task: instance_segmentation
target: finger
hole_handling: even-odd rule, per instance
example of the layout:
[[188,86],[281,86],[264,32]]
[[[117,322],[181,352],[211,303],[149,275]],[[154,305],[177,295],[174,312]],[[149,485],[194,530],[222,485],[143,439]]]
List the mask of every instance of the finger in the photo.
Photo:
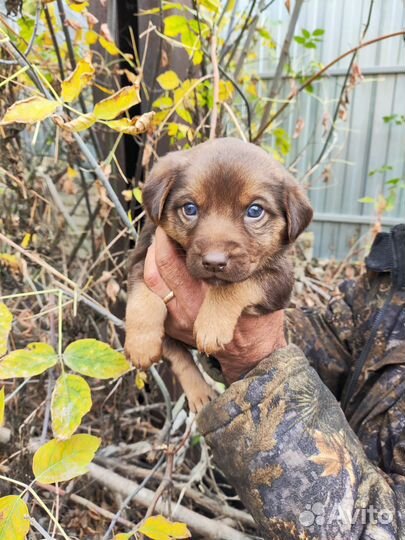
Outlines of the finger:
[[191,277],[186,266],[184,257],[179,250],[166,234],[159,226],[156,231],[155,240],[155,254],[158,271],[164,281],[170,290],[173,290],[176,296],[187,294],[192,288],[199,287],[199,282]]
[[152,243],[148,249],[145,260],[144,269],[144,279],[145,283],[154,293],[163,298],[168,294],[170,290],[162,278],[159,272],[156,262],[156,245],[154,239]]

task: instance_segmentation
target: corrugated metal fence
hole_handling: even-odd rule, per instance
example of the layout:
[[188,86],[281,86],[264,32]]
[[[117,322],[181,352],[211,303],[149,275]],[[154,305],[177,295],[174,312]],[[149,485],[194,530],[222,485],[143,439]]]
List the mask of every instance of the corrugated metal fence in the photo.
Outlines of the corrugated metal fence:
[[[384,122],[383,117],[394,115],[405,115],[405,43],[402,37],[395,37],[364,48],[358,54],[357,61],[364,77],[351,92],[345,121],[338,121],[331,143],[332,149],[326,153],[326,158],[309,178],[306,174],[318,157],[324,144],[324,128],[322,120],[333,116],[350,60],[346,58],[335,65],[324,79],[314,84],[314,94],[301,93],[287,115],[283,125],[291,137],[294,132],[297,120],[301,118],[304,122],[303,132],[294,140],[286,165],[294,164],[299,178],[306,178],[310,185],[309,193],[316,212],[312,229],[315,234],[315,254],[320,257],[343,258],[356,241],[367,233],[376,216],[375,205],[358,202],[361,197],[375,198],[389,187],[385,184],[389,179],[405,178],[405,125]],[[311,60],[325,64],[358,44],[370,9],[370,0],[307,0],[302,9],[295,33],[300,34],[303,27],[311,32],[318,28],[326,29],[323,39],[316,50],[303,48],[294,42],[292,48],[293,67],[298,71],[300,66],[308,66]],[[401,0],[375,0],[365,41],[403,29],[405,24],[405,3]],[[279,0],[269,7],[266,14],[265,25],[271,32],[279,49],[284,38],[289,17],[283,2]],[[383,223],[387,227],[405,220],[405,189],[400,189],[396,198],[395,208],[384,214]],[[268,49],[262,48],[255,69],[270,81],[275,62]],[[369,173],[386,165],[393,169],[370,176]],[[285,96],[289,93],[291,80],[285,79]],[[329,164],[328,173],[323,174]]]

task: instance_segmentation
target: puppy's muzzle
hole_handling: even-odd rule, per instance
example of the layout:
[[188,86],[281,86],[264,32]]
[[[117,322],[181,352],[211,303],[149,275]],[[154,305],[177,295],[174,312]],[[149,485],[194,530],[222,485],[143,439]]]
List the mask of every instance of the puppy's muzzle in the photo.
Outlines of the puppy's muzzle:
[[195,278],[205,280],[210,283],[223,282],[237,282],[246,279],[252,270],[248,253],[239,246],[207,246],[201,247],[193,245],[187,252],[187,265],[190,272]]
[[228,264],[229,258],[227,254],[223,252],[213,251],[215,252],[209,252],[202,255],[202,264],[205,270],[209,272],[218,273],[224,272]]

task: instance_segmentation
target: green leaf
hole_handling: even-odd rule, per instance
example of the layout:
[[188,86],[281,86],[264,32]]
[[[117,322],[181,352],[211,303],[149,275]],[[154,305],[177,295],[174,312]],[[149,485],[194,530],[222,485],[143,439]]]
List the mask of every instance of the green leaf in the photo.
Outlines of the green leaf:
[[395,115],[391,115],[383,116],[383,119],[384,123],[389,123],[395,119],[396,115],[394,114]]
[[304,37],[308,39],[309,38],[311,37],[311,33],[306,29],[302,29],[302,33]]
[[370,171],[369,176],[374,176],[375,174],[384,173],[388,171],[392,171],[393,169],[393,167],[389,165],[385,165],[377,169]]
[[27,506],[23,500],[20,497],[13,495],[0,498],[0,536],[1,540],[24,540],[30,528],[29,513]]
[[56,382],[52,395],[51,411],[52,413],[52,425],[54,436],[60,439],[66,439],[70,438],[79,426],[84,415],[90,410],[92,405],[91,392],[89,385],[80,375],[62,374]]
[[188,30],[188,26],[189,22],[185,16],[172,15],[164,18],[164,34],[169,37],[175,37],[181,33]]
[[393,114],[392,115],[384,116],[383,115],[383,119],[384,123],[389,123],[394,122],[396,126],[397,125],[401,125],[405,123],[405,115]]
[[61,441],[54,439],[50,441],[37,450],[33,459],[33,470],[36,480],[45,484],[66,481],[86,473],[89,465],[100,445],[101,439],[92,435],[84,434],[78,434],[65,441]]
[[397,187],[401,180],[401,178],[393,178],[395,179],[391,179],[385,182],[388,185],[392,186]]
[[375,203],[375,199],[371,197],[363,197],[358,200],[358,202],[366,204],[370,204]]
[[160,515],[148,518],[139,528],[139,532],[140,532],[152,540],[170,540],[174,539],[178,540],[182,539],[191,538],[190,532],[184,523],[176,522],[171,522],[164,517]]
[[269,43],[270,47],[274,49],[276,46],[276,44],[273,38],[268,30],[262,27],[258,28],[257,27],[257,31],[261,37]]
[[3,356],[7,351],[7,342],[9,333],[11,329],[13,317],[11,313],[8,309],[4,303],[0,303],[0,356]]
[[304,45],[305,48],[312,49],[316,49],[316,44],[313,42],[306,42]]
[[315,29],[312,35],[315,36],[320,36],[324,35],[325,31],[324,29]]
[[386,210],[389,211],[393,210],[394,206],[395,207],[397,199],[397,192],[394,188],[393,190],[390,190],[389,194],[386,198]]
[[65,364],[74,371],[84,375],[100,379],[116,378],[129,371],[131,366],[123,354],[114,350],[107,344],[94,339],[81,339],[70,344],[65,350],[63,356]]
[[0,379],[6,379],[20,377],[31,377],[42,373],[57,363],[58,357],[52,346],[44,343],[30,343],[26,349],[16,350],[10,353],[0,361]]
[[177,113],[182,119],[190,124],[194,123],[190,112],[184,108],[179,107],[176,111]]
[[178,76],[174,71],[170,70],[163,73],[159,76],[157,77],[157,81],[161,87],[165,90],[172,90],[176,88],[180,85],[181,82]]
[[169,108],[173,106],[173,100],[171,97],[167,96],[161,96],[161,97],[155,100],[152,105],[154,108],[158,108],[162,110],[165,109]]
[[138,203],[142,204],[143,202],[143,196],[142,191],[139,187],[135,187],[132,191],[133,195]]
[[294,40],[298,43],[303,45],[306,41],[306,39],[304,37],[300,36],[294,36]]

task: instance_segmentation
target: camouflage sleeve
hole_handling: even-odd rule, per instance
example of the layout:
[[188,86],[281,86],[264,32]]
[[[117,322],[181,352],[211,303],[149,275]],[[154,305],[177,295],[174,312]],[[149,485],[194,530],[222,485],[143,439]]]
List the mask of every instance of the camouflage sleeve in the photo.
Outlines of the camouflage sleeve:
[[400,509],[405,507],[405,479],[400,473],[391,477],[385,474],[367,459],[359,441],[347,422],[336,400],[298,347],[290,345],[266,358],[242,380],[235,382],[219,397],[204,408],[198,418],[198,424],[212,450],[214,458],[260,527],[260,532],[265,539],[335,539],[392,540],[405,537],[405,529],[400,517]]
[[285,310],[287,341],[296,345],[304,352],[311,365],[318,373],[320,377],[337,398],[339,398],[351,366],[352,360],[351,344],[354,325],[351,298],[357,285],[356,281],[350,280],[342,283],[331,299],[326,309],[296,309],[292,308]]

